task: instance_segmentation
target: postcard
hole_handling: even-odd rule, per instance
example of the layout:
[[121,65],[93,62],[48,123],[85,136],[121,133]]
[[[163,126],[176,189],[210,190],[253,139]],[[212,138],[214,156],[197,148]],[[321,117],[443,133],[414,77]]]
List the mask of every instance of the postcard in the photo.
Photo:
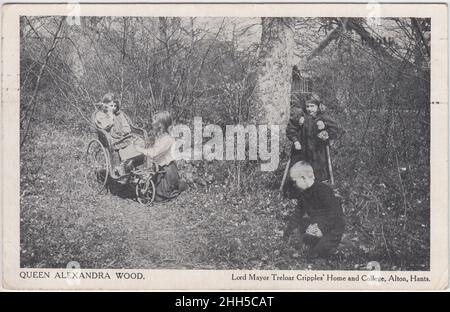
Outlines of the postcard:
[[446,4],[333,3],[187,4],[70,4],[7,4],[2,7],[2,285],[3,289],[92,290],[440,290],[448,288],[448,43]]

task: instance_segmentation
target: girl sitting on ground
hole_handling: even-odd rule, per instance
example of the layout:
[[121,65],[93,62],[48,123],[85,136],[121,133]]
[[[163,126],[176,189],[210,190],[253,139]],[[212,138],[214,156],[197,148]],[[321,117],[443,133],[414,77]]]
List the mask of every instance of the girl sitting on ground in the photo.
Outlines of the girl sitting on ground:
[[152,127],[156,137],[155,142],[151,148],[146,149],[135,142],[135,148],[139,153],[143,153],[150,161],[156,164],[163,173],[156,175],[155,188],[156,186],[156,193],[155,200],[160,201],[174,198],[187,188],[186,183],[180,179],[175,160],[172,153],[172,150],[175,144],[175,140],[173,136],[168,133],[173,123],[172,118],[169,112],[164,111],[156,114],[153,117]]

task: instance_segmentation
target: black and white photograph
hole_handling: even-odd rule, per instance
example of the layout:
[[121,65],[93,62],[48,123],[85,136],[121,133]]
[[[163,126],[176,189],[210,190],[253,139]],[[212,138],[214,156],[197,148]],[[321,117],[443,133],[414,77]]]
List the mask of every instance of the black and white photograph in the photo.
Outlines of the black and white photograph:
[[3,5],[2,37],[2,255],[3,287],[10,289],[181,289],[277,290],[316,289],[440,289],[448,287],[448,81],[447,14],[443,5],[368,4],[70,4],[46,5]]
[[84,269],[165,269],[344,270],[428,271],[430,267],[430,66],[431,18],[333,17],[206,17],[166,16],[148,17],[112,16],[20,16],[20,268],[66,268],[71,262]]

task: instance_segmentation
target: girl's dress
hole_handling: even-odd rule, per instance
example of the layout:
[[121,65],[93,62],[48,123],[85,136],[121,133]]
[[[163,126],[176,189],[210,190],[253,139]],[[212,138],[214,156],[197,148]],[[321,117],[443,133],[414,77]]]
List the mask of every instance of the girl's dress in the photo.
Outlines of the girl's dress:
[[155,199],[157,201],[161,201],[173,198],[177,196],[188,187],[185,182],[181,180],[176,164],[172,154],[172,149],[175,143],[175,139],[169,134],[165,133],[157,138],[152,148],[147,149],[143,151],[144,154],[152,158],[152,161],[159,166],[159,170],[164,172],[162,173],[158,173],[155,177],[156,194]]
[[114,116],[111,114],[109,114],[101,110],[100,110],[96,113],[95,118],[95,120],[98,127],[105,130],[109,130],[112,126],[114,121]]
[[110,133],[113,140],[113,145],[115,150],[119,153],[121,161],[124,161],[140,155],[140,154],[135,148],[133,142],[136,140],[141,140],[143,143],[142,138],[132,133],[130,124],[127,117],[124,113],[120,111],[117,115],[114,116],[114,121]]

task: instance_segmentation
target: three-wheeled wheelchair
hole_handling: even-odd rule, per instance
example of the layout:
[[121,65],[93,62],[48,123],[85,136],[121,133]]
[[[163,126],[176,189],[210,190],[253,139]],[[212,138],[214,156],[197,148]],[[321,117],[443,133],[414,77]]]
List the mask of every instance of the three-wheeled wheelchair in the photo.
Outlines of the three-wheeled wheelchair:
[[113,157],[113,153],[117,153],[115,146],[123,141],[138,136],[148,143],[148,136],[147,131],[134,125],[126,114],[125,115],[131,129],[131,133],[124,137],[119,141],[114,141],[108,131],[104,130],[98,125],[96,117],[97,111],[92,114],[91,120],[95,128],[97,138],[90,141],[87,146],[84,160],[85,162],[85,181],[88,187],[97,194],[103,194],[107,192],[109,183],[119,183],[123,185],[129,185],[133,187],[135,192],[135,197],[138,202],[145,205],[153,203],[156,193],[155,182],[157,174],[164,174],[164,171],[159,170],[155,164],[142,157],[140,162],[128,164],[128,171],[122,174],[113,169],[116,165],[113,160],[118,157]]

